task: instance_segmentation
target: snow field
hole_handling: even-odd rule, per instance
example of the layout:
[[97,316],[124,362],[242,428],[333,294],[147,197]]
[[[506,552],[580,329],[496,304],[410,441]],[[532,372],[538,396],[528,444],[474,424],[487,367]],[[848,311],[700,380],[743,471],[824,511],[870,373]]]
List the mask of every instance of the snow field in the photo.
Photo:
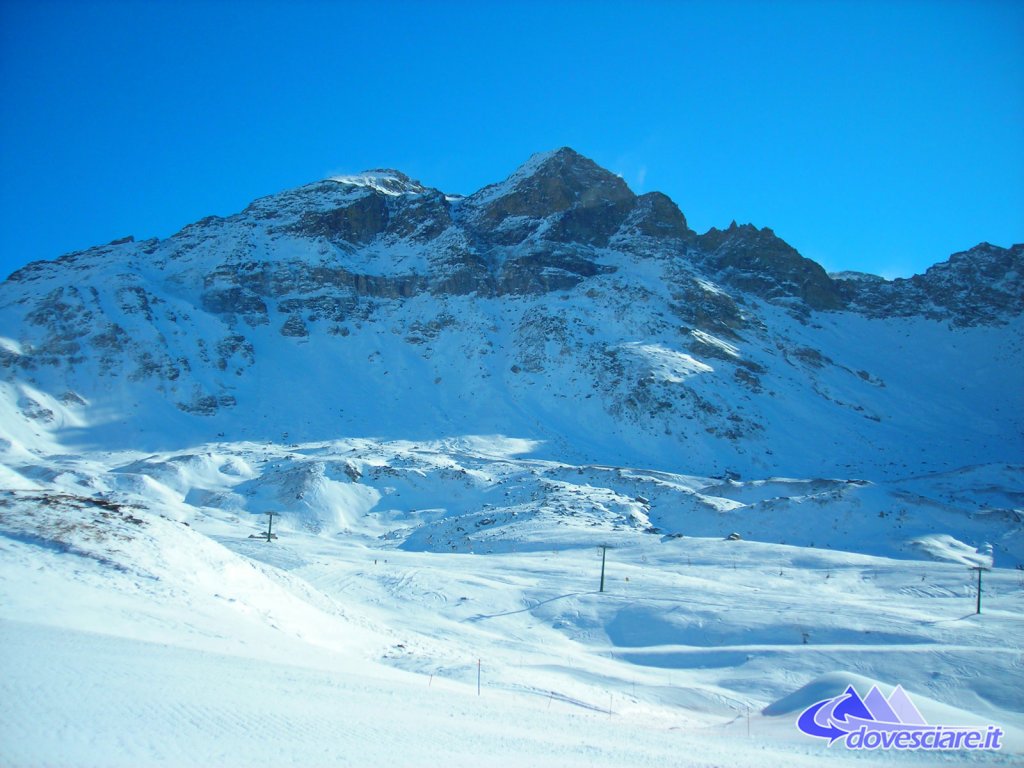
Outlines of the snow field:
[[[939,714],[998,724],[1009,733],[1003,753],[955,756],[980,763],[1012,765],[1022,752],[1021,644],[1024,590],[1017,572],[999,568],[987,574],[983,616],[973,616],[972,574],[963,563],[910,560],[758,542],[678,538],[536,517],[521,543],[513,526],[491,554],[411,551],[361,531],[315,534],[291,523],[272,544],[248,537],[260,520],[207,508],[180,522],[184,509],[155,496],[148,509],[94,507],[69,497],[43,503],[25,494],[6,497],[1,516],[0,616],[5,646],[0,754],[13,765],[385,765],[807,765],[901,761],[929,764],[923,755],[857,755],[816,743],[794,729],[794,713],[762,714],[822,675],[851,674],[907,690],[949,708]],[[252,476],[256,462],[249,456],[233,462],[177,461],[206,480]],[[616,535],[606,563],[606,592],[599,594],[600,544]]]

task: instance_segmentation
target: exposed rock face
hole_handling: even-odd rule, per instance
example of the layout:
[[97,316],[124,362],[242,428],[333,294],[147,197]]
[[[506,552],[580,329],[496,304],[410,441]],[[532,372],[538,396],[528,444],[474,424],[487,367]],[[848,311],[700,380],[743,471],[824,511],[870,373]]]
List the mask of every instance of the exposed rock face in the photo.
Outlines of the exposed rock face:
[[513,246],[533,238],[564,244],[578,244],[603,247],[633,214],[637,220],[634,227],[654,236],[669,236],[686,231],[685,220],[668,198],[648,196],[637,198],[622,179],[568,148],[563,148],[555,152],[537,155],[505,181],[485,188],[465,200],[465,220],[475,241],[497,245]]
[[228,287],[214,287],[202,294],[202,308],[214,314],[225,316],[240,316],[248,318],[264,318],[267,313],[267,307],[262,298],[235,285]]
[[573,250],[552,248],[552,250],[539,251],[509,258],[502,267],[497,287],[497,294],[526,294],[568,290],[578,285],[587,278],[602,274],[607,274],[615,271],[613,267],[602,265],[581,256]]
[[653,238],[666,239],[677,239],[681,241],[694,241],[696,234],[688,227],[685,217],[673,201],[661,192],[652,192],[639,196],[625,227],[626,231]]
[[281,335],[291,337],[307,337],[309,332],[305,324],[298,315],[290,315],[281,328]]
[[387,231],[389,222],[389,210],[384,197],[378,194],[366,194],[355,199],[342,206],[325,211],[313,211],[303,215],[292,231],[307,237],[321,237],[358,246],[367,244]]
[[[425,434],[452,434],[472,423],[506,435],[536,429],[555,442],[564,435],[658,459],[680,453],[708,468],[772,463],[804,449],[777,417],[780,399],[800,403],[807,430],[831,423],[840,445],[875,445],[874,427],[914,404],[920,393],[894,392],[892,361],[864,362],[856,345],[836,351],[836,337],[814,336],[821,324],[896,318],[938,320],[962,329],[1018,323],[1024,310],[1023,245],[1007,249],[983,244],[906,281],[851,274],[831,276],[767,229],[734,225],[697,236],[673,201],[658,192],[635,196],[622,179],[568,148],[535,155],[505,180],[466,197],[450,196],[390,169],[336,177],[256,200],[236,216],[204,218],[164,241],[127,239],[22,268],[0,287],[0,384],[30,388],[13,401],[20,417],[37,424],[58,424],[61,404],[36,392],[81,393],[72,407],[145,410],[155,396],[180,417],[218,423],[231,416],[256,433],[280,410],[311,433],[401,431],[413,420]],[[267,381],[310,389],[285,403],[264,401]],[[906,336],[876,323],[895,346]],[[988,365],[1002,371],[1016,347]]]
[[794,249],[775,235],[771,229],[765,228],[759,230],[750,225],[737,226],[734,222],[726,231],[713,229],[696,239],[703,254],[702,262],[716,272],[725,283],[766,299],[797,298],[812,309],[839,309],[844,303],[841,292],[821,266],[803,257]]
[[983,243],[967,251],[954,254],[946,261],[929,268],[923,275],[890,281],[849,277],[838,281],[844,297],[854,309],[875,316],[908,316],[921,315],[936,319],[949,319],[958,326],[1000,323],[1024,312],[1024,243],[1005,248]]
[[589,209],[603,209],[616,204],[633,202],[635,196],[622,179],[568,148],[563,148],[552,153],[537,155],[504,182],[484,188],[467,199],[467,203],[474,208],[482,229],[500,229],[502,222],[511,217],[525,217],[533,219],[544,219],[553,215]]

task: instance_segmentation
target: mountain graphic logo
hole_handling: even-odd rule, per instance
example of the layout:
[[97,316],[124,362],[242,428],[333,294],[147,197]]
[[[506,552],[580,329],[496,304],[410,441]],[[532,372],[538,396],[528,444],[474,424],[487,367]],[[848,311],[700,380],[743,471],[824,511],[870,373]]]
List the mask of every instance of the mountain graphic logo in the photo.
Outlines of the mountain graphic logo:
[[828,739],[829,746],[840,740],[850,749],[948,750],[997,750],[1001,748],[1002,730],[993,724],[983,728],[971,726],[932,725],[927,722],[909,696],[898,684],[888,698],[875,686],[862,698],[851,684],[841,695],[815,703],[802,712],[797,721],[797,728],[806,735]]

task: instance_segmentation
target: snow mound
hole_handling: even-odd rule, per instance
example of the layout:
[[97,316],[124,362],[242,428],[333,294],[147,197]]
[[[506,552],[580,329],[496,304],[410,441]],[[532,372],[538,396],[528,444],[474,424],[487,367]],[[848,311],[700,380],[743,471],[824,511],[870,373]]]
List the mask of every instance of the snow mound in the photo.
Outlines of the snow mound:
[[994,562],[991,553],[981,552],[976,548],[962,542],[948,534],[935,534],[917,538],[910,542],[914,546],[920,549],[933,559],[948,562],[960,563],[970,567],[981,566],[989,569]]
[[[864,697],[875,686],[887,698],[891,695],[896,686],[848,671],[837,671],[819,676],[792,693],[777,700],[763,709],[761,713],[769,717],[795,714],[820,701],[838,696],[851,686]],[[943,703],[918,693],[909,692],[910,698],[929,724],[940,725],[987,725],[988,721],[984,718],[958,707]]]
[[[377,644],[374,633],[352,623],[345,608],[293,575],[231,551],[218,542],[157,511],[101,497],[46,492],[5,492],[0,494],[0,551],[21,568],[41,557],[69,594],[86,593],[98,583],[106,585],[102,600],[88,609],[79,607],[72,618],[59,611],[60,599],[16,607],[33,592],[30,587],[9,609],[23,618],[43,619],[43,623],[70,624],[83,631],[128,635],[154,641],[170,640],[165,616],[171,604],[187,610],[197,622],[208,621],[209,627],[197,635],[214,639],[218,650],[236,650],[238,628],[243,623],[250,638],[281,634],[332,651]],[[118,613],[116,592],[142,599],[150,616],[136,615],[130,623]],[[195,644],[192,629],[177,639],[185,645]]]
[[869,691],[872,685],[879,685],[880,690],[884,687],[876,681],[858,674],[845,671],[837,671],[821,675],[795,691],[771,703],[762,710],[762,714],[769,716],[779,716],[797,713],[818,702],[842,694],[850,685],[858,690]]

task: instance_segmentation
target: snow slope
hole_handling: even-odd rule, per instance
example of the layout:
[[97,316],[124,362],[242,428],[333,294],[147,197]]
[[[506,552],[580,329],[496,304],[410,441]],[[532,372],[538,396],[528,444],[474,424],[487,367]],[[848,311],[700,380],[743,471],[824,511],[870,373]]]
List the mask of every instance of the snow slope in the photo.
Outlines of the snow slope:
[[[975,617],[972,563],[985,560],[973,546],[921,549],[913,545],[939,502],[906,507],[904,548],[889,517],[859,514],[863,524],[843,531],[842,518],[814,498],[837,493],[892,498],[891,488],[789,479],[745,483],[614,468],[561,464],[521,457],[522,443],[480,439],[432,445],[353,441],[290,447],[223,443],[189,455],[102,454],[68,457],[51,482],[65,489],[7,492],[0,503],[2,625],[5,642],[2,753],[8,763],[80,765],[426,764],[645,765],[811,765],[855,759],[841,748],[827,748],[796,732],[792,710],[772,715],[774,705],[813,681],[842,671],[887,683],[956,710],[961,722],[990,721],[1009,733],[1003,752],[956,757],[1009,766],[1021,758],[1024,706],[1019,687],[1024,598],[1018,571],[999,567],[985,575],[984,613]],[[796,534],[800,523],[781,524],[808,504],[834,538],[829,546],[778,542]],[[725,541],[724,534],[749,524],[783,495],[793,509],[762,524],[763,541]],[[278,519],[273,543],[254,538],[281,489],[303,498]],[[960,528],[997,541],[1001,525],[961,514]],[[652,530],[664,507],[697,531]],[[605,593],[599,592],[600,544],[609,544]],[[348,510],[344,520],[325,512],[336,505]]]
[[[768,231],[745,226],[696,235],[668,197],[633,194],[620,179],[567,149],[536,155],[506,180],[457,199],[390,170],[333,178],[258,200],[234,217],[202,219],[166,241],[120,242],[25,267],[0,286],[0,759],[4,765],[426,765],[789,766],[963,763],[1016,765],[1024,761],[1024,576],[1024,327],[1019,290],[1023,247],[978,246],[907,282],[829,276]],[[795,729],[799,711],[850,686],[906,689],[933,724],[995,724],[1007,733],[1002,751],[930,755],[831,748]],[[976,615],[977,566],[984,567],[983,612]],[[271,512],[276,539],[261,538]]]

